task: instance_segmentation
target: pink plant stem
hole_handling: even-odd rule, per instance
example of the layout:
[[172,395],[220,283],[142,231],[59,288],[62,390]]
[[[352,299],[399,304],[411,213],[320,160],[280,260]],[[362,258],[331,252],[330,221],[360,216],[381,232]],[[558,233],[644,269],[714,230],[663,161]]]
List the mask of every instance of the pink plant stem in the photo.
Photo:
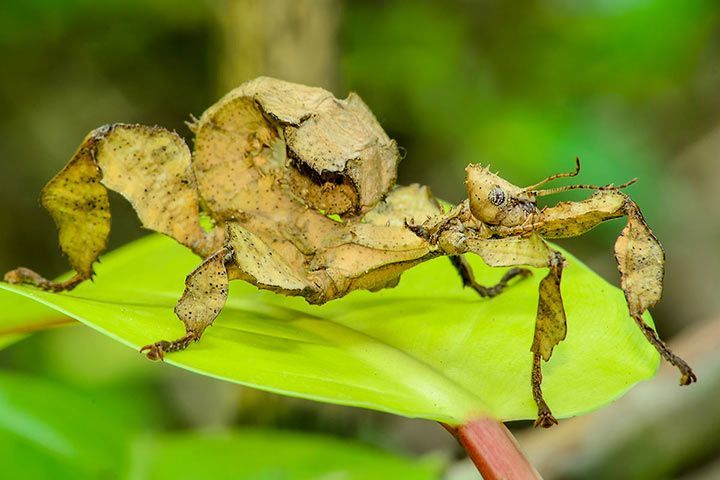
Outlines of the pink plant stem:
[[520,449],[515,439],[503,423],[487,417],[483,417],[469,422],[460,426],[443,425],[461,444],[485,480],[510,480],[541,479],[540,475],[529,462]]

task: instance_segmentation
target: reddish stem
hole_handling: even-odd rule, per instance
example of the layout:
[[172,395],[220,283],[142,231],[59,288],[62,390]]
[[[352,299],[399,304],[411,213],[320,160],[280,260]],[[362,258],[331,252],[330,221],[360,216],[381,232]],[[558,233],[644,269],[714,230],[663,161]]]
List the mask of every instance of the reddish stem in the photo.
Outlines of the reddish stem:
[[506,479],[510,480],[541,479],[539,474],[525,457],[515,439],[503,423],[487,417],[483,417],[469,422],[465,425],[455,426],[443,425],[461,444],[481,474],[484,480],[493,480]]

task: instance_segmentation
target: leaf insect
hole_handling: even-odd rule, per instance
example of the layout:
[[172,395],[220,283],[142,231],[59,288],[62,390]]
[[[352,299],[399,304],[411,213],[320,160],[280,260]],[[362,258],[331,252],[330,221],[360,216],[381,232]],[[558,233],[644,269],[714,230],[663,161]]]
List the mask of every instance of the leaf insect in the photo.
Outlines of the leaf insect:
[[[67,165],[42,189],[41,202],[57,224],[60,245],[76,274],[68,280],[55,283],[24,267],[6,273],[5,280],[11,283],[28,283],[53,292],[70,290],[93,276],[93,264],[107,247],[111,221],[108,190],[119,192],[132,204],[145,228],[170,236],[204,260],[186,279],[185,290],[174,311],[185,326],[185,333],[174,340],[154,341],[140,350],[155,361],[197,342],[224,307],[230,281],[240,279],[277,293],[304,297],[311,304],[322,304],[362,288],[373,291],[396,286],[403,271],[430,259],[447,255],[467,286],[486,298],[500,294],[513,280],[529,276],[527,266],[548,269],[540,284],[530,375],[533,396],[538,408],[536,426],[548,427],[557,423],[542,395],[542,361],[550,360],[554,347],[566,337],[567,326],[560,286],[566,259],[544,239],[578,236],[609,218],[627,217],[627,224],[615,243],[615,253],[629,312],[649,342],[680,371],[682,386],[697,381],[686,361],[673,354],[641,316],[661,298],[665,254],[634,201],[620,190],[633,182],[617,186],[575,185],[542,189],[550,181],[579,174],[579,159],[573,172],[556,174],[526,188],[517,187],[482,166],[470,164],[466,170],[467,199],[446,214],[425,185],[395,186],[400,156],[397,144],[389,138],[360,97],[353,93],[341,101],[325,90],[263,77],[242,84],[189,124],[195,135],[194,153],[177,134],[159,127],[117,124],[102,127],[89,133]],[[511,267],[496,286],[478,285],[463,254],[477,254],[491,267]],[[536,198],[573,189],[594,190],[589,199],[539,209]],[[212,229],[201,227],[201,214],[212,218]]]

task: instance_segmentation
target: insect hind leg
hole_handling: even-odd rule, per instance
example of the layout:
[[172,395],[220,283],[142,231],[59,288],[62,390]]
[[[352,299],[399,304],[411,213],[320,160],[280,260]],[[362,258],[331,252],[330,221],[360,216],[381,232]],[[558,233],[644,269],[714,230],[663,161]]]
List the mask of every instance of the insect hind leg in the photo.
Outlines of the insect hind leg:
[[42,190],[41,203],[52,217],[58,229],[60,246],[77,275],[65,282],[53,282],[25,267],[6,273],[5,280],[11,283],[29,283],[46,290],[55,291],[69,290],[93,276],[93,265],[107,246],[111,223],[108,190],[117,191],[131,203],[145,228],[170,236],[204,258],[217,249],[222,239],[220,228],[206,233],[199,223],[199,200],[191,167],[191,154],[185,142],[176,134],[160,128],[135,125],[115,124],[94,130],[85,139],[69,162]]
[[186,349],[192,342],[200,339],[205,329],[211,325],[224,306],[227,298],[229,281],[227,267],[232,260],[232,248],[225,246],[210,256],[197,268],[187,276],[185,283],[186,287],[182,296],[175,307],[175,313],[184,324],[186,329],[186,334],[173,341],[161,340],[145,346],[139,350],[151,360],[162,360],[165,353],[175,352]]
[[13,284],[29,284],[46,291],[56,292],[72,290],[86,279],[83,275],[77,273],[67,280],[59,282],[49,280],[34,271],[24,267],[20,267],[8,272],[4,276],[4,281]]

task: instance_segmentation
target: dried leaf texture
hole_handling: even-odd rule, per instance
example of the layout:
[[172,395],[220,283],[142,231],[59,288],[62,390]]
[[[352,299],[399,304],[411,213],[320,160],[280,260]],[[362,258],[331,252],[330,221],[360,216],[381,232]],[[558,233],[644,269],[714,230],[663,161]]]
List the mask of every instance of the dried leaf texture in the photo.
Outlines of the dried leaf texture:
[[466,248],[459,253],[471,252],[479,255],[487,265],[501,267],[522,265],[536,267],[547,267],[551,256],[551,250],[545,242],[538,235],[534,234],[527,237],[511,237],[487,239],[473,236],[468,236],[465,242]]
[[647,309],[653,306],[660,300],[662,293],[662,283],[664,275],[664,251],[661,245],[645,222],[641,212],[635,203],[628,199],[627,204],[628,222],[615,243],[615,254],[619,270],[621,274],[621,286],[625,294],[631,315],[640,315]]
[[562,261],[561,256],[550,268],[548,275],[540,282],[538,308],[533,343],[531,347],[531,351],[542,356],[543,360],[548,361],[551,357],[554,347],[566,338],[567,332],[566,316],[560,288],[562,273]]
[[206,238],[199,224],[199,203],[190,163],[191,157],[188,147],[178,135],[161,128],[119,124],[112,126],[95,140],[95,159],[102,172],[102,182],[106,187],[123,195],[133,206],[144,227],[167,235],[197,252]]
[[415,185],[393,190],[399,156],[395,142],[389,139],[367,107],[357,95],[351,94],[346,100],[338,100],[327,91],[267,78],[260,78],[243,84],[206,111],[195,125],[196,141],[193,166],[200,195],[218,225],[227,225],[230,243],[235,253],[235,263],[230,268],[230,278],[241,278],[264,288],[292,295],[302,295],[312,303],[324,303],[357,288],[377,289],[396,284],[399,274],[429,254],[430,247],[404,227],[405,218],[415,217],[423,220],[441,211],[426,188]]
[[92,264],[106,247],[111,222],[108,198],[106,188],[119,192],[133,205],[144,227],[167,235],[201,254],[211,251],[214,240],[213,235],[206,235],[199,225],[199,213],[198,198],[190,165],[190,152],[180,136],[160,128],[135,125],[116,124],[98,129],[89,134],[68,164],[42,191],[41,203],[51,214],[58,228],[61,248],[68,257],[73,268],[86,278],[92,276]]
[[549,238],[561,238],[577,236],[582,234],[606,220],[623,216],[625,203],[627,196],[619,191],[609,190],[597,192],[586,200],[579,202],[561,202],[554,206],[544,208],[541,212],[538,233]]
[[193,332],[199,337],[208,326],[213,322],[224,306],[228,295],[228,276],[225,264],[225,258],[228,252],[225,247],[209,257],[185,279],[186,288],[175,308],[175,312],[180,320],[185,324],[187,332]]
[[102,176],[99,168],[95,162],[93,153],[94,147],[93,134],[90,134],[67,165],[45,186],[41,194],[41,204],[51,215],[57,227],[61,249],[68,257],[70,264],[78,273],[87,278],[92,277],[92,265],[99,255],[106,247],[111,225],[109,200],[106,188],[101,184]]
[[248,198],[255,193],[253,186],[259,176],[272,175],[282,180],[285,194],[293,194],[297,200],[313,208],[330,213],[351,215],[372,208],[394,185],[399,154],[395,142],[386,135],[368,108],[357,95],[351,94],[346,100],[339,100],[323,89],[304,86],[264,77],[245,83],[228,94],[203,114],[196,127],[197,138],[194,166],[201,195],[217,219],[226,219],[237,213],[267,210],[264,199]]
[[259,237],[236,223],[230,223],[228,227],[228,242],[233,250],[233,257],[235,264],[251,283],[261,287],[269,287],[290,294],[300,294],[309,287],[308,282],[302,278],[304,273],[293,271],[293,266],[282,259]]
[[339,297],[352,290],[361,289],[377,290],[396,285],[403,271],[436,255],[436,250],[405,227],[405,221],[414,218],[424,220],[441,212],[441,208],[425,186],[412,185],[397,188],[382,202],[361,220],[356,218],[346,223],[339,238],[334,239],[313,257],[309,267],[314,278],[325,286],[314,301],[321,302]]

